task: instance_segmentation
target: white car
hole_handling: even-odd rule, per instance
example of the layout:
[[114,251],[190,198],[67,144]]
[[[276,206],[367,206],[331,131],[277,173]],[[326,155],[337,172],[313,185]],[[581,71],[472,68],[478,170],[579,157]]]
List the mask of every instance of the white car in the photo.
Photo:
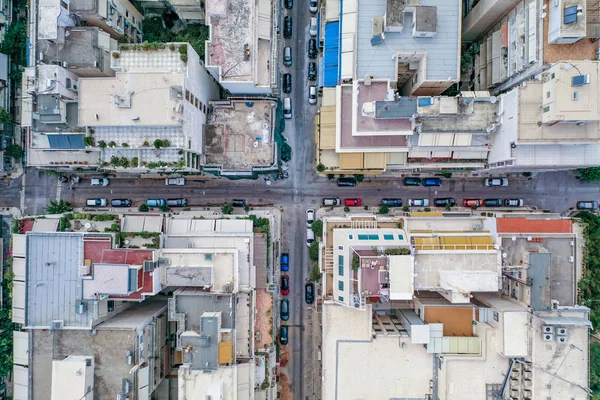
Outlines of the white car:
[[103,198],[94,198],[92,199],[87,199],[86,202],[86,206],[91,207],[106,207],[108,203],[107,199]]
[[92,178],[91,181],[91,185],[94,186],[108,186],[109,184],[109,179],[107,178]]
[[184,186],[185,184],[185,178],[181,177],[177,177],[179,178],[165,178],[166,187],[167,186],[172,186],[170,185],[180,186]]
[[309,104],[313,105],[317,103],[317,94],[316,87],[315,85],[311,85],[309,88],[309,93],[308,100]]
[[523,207],[524,203],[523,199],[505,199],[504,201],[504,205],[507,207]]
[[484,182],[485,186],[492,187],[494,186],[501,187],[499,186],[506,187],[508,186],[508,179],[506,178],[486,178]]
[[310,20],[310,25],[309,32],[310,36],[315,37],[316,37],[317,33],[317,18],[313,17]]
[[414,207],[425,207],[429,206],[429,199],[409,199],[408,204],[409,206]]
[[312,13],[316,13],[318,10],[318,1],[316,0],[310,0],[309,5],[309,11]]
[[307,233],[307,238],[306,243],[309,248],[311,245],[315,240],[314,232],[313,232],[311,228],[308,228],[306,229]]
[[306,222],[308,227],[312,227],[311,226],[314,221],[314,210],[312,209],[308,209],[306,212]]

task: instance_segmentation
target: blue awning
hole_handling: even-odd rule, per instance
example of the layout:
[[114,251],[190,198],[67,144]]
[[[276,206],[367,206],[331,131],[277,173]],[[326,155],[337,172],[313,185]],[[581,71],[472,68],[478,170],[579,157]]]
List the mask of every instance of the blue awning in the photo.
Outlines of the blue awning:
[[338,63],[339,55],[339,21],[325,24],[324,53],[323,61],[324,67],[324,78],[323,87],[333,87],[337,86],[339,78],[339,67]]
[[80,134],[47,134],[48,141],[51,148],[56,149],[81,149],[85,148],[84,141],[83,142],[84,135]]

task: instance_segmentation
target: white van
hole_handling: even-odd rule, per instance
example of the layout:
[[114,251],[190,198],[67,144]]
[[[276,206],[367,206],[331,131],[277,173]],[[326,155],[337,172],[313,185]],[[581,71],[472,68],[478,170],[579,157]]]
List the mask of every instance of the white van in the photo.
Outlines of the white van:
[[317,18],[313,17],[310,20],[310,25],[309,34],[313,37],[315,37],[317,34]]
[[291,119],[292,117],[292,110],[291,99],[288,97],[287,97],[283,99],[283,115],[285,119]]
[[315,239],[314,233],[312,230],[312,228],[308,228],[306,229],[307,235],[307,239],[306,243],[309,248],[314,241]]

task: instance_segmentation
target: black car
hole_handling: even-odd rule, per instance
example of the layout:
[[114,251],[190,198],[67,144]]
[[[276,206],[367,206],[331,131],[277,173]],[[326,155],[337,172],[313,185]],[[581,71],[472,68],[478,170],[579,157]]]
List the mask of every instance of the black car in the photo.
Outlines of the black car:
[[292,79],[291,74],[287,73],[284,73],[282,77],[283,81],[283,85],[282,83],[284,93],[290,93],[292,88]]
[[242,199],[233,199],[232,201],[232,205],[235,207],[245,207],[246,205],[246,200]]
[[588,201],[581,201],[577,202],[577,209],[582,210],[590,210],[595,211],[598,207],[598,203],[599,202],[590,200]]
[[314,62],[309,62],[308,67],[308,79],[312,81],[316,80],[317,78],[317,64]]
[[447,205],[453,206],[456,204],[456,200],[453,198],[435,198],[434,201],[435,206],[440,207],[444,207]]
[[503,200],[501,199],[484,199],[484,206],[487,207],[501,207],[503,204]]
[[284,24],[283,35],[285,39],[291,39],[292,37],[292,20],[291,16],[286,16],[284,19]]
[[284,3],[284,7],[288,9],[292,9],[293,5],[293,0],[285,0]]
[[111,206],[114,207],[129,207],[132,205],[132,201],[129,199],[112,199],[111,202]]
[[282,326],[281,325],[280,330],[279,340],[282,345],[287,345],[288,343],[288,327],[286,326]]
[[383,198],[380,204],[392,207],[400,207],[404,204],[403,203],[401,199],[397,199]]
[[289,320],[289,301],[287,300],[281,300],[280,305],[280,316],[281,320],[285,321]]
[[305,286],[305,302],[308,304],[312,304],[314,301],[314,284],[312,283],[306,283]]
[[312,59],[315,59],[317,56],[317,44],[316,39],[310,39],[308,43],[308,57]]
[[421,186],[421,179],[419,178],[412,177],[408,177],[404,179],[404,185],[407,186]]
[[355,187],[356,185],[356,180],[353,178],[348,178],[342,177],[337,180],[337,185],[340,186],[344,186]]
[[175,199],[167,199],[167,206],[170,207],[187,207],[188,203],[187,199],[183,198],[179,198]]

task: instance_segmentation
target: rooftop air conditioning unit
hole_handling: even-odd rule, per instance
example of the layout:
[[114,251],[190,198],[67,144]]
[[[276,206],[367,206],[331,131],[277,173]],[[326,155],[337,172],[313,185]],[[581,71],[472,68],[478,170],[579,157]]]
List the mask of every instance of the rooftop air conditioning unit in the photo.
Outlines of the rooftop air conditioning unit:
[[51,323],[51,329],[54,330],[58,330],[62,329],[64,325],[64,321],[62,320],[53,320]]
[[542,333],[546,334],[555,332],[554,331],[554,327],[553,326],[546,325],[542,326]]
[[128,365],[132,365],[133,363],[133,356],[132,352],[128,350],[126,354],[126,364]]
[[567,342],[567,337],[565,336],[557,336],[556,341],[557,339],[557,343],[562,344],[566,344]]
[[562,336],[566,336],[568,332],[567,328],[563,327],[560,327],[556,329],[556,334]]
[[86,265],[81,265],[83,266],[79,266],[79,275],[80,277],[90,275],[90,266]]
[[551,333],[547,333],[549,334],[543,334],[542,337],[543,341],[547,342],[549,341],[553,341],[554,339],[554,335]]
[[122,386],[123,391],[126,395],[127,394],[131,391],[131,383],[129,380],[125,379],[123,379]]

